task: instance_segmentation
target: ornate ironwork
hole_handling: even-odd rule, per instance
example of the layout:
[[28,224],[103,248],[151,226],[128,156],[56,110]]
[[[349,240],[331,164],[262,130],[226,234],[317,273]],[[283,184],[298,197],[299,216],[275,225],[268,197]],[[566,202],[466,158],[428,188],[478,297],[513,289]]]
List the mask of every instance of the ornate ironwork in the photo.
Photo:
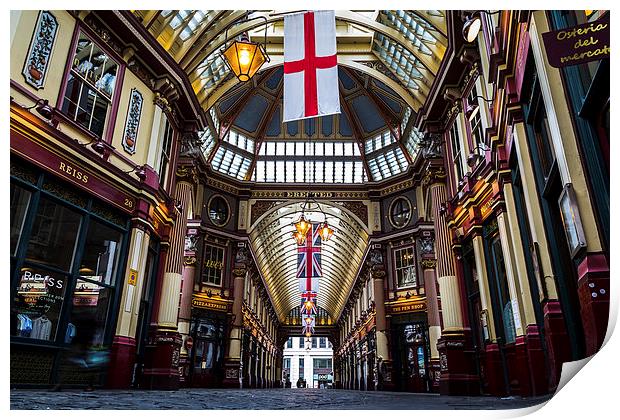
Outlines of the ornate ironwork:
[[95,200],[94,199],[91,208],[91,212],[104,219],[117,225],[121,227],[126,227],[127,223],[127,218],[122,214],[106,205],[102,204]]
[[45,78],[50,60],[51,53],[57,32],[58,23],[55,17],[48,11],[41,11],[39,15],[31,43],[30,49],[27,56],[22,73],[27,83],[37,89],[43,88]]
[[279,201],[256,201],[251,207],[251,226],[264,214],[272,208],[279,204]]
[[63,183],[58,182],[49,178],[44,181],[42,186],[43,190],[47,191],[51,193],[64,200],[74,204],[80,207],[85,208],[87,204],[88,199],[83,195],[78,193],[75,188]]
[[11,161],[10,170],[10,174],[29,183],[33,184],[37,184],[38,178],[38,173],[34,170],[18,163]]
[[344,201],[336,204],[342,205],[345,208],[350,211],[355,215],[366,225],[368,225],[368,208],[363,202],[359,201]]

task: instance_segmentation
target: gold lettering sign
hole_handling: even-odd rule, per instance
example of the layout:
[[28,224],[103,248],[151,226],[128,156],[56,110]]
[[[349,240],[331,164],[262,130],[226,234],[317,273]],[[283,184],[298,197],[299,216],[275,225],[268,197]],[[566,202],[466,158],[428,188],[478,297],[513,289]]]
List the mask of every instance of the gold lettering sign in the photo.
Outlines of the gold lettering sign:
[[419,302],[415,303],[411,303],[395,305],[391,308],[391,312],[394,313],[398,313],[415,312],[422,311],[426,310],[426,303],[424,302]]
[[214,268],[220,270],[224,269],[223,268],[223,261],[217,261],[209,259],[204,264],[205,267],[208,268]]
[[549,32],[542,34],[543,40],[546,48],[547,56],[550,65],[557,68],[588,62],[588,61],[599,60],[610,56],[610,29],[609,12],[606,12],[599,20],[587,23],[570,28]]
[[219,302],[212,299],[204,298],[196,298],[196,297],[192,299],[192,305],[193,307],[209,309],[226,312],[228,305],[224,302]]
[[60,170],[68,174],[74,178],[84,183],[88,183],[88,175],[84,173],[79,169],[81,168],[76,168],[70,165],[60,161],[59,166],[59,170]]

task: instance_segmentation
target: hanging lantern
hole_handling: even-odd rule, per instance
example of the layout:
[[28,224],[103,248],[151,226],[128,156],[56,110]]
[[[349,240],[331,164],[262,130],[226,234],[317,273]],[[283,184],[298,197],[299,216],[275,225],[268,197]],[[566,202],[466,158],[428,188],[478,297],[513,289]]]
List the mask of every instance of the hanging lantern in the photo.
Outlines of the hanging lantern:
[[299,220],[294,225],[298,233],[299,233],[304,236],[304,241],[308,232],[312,226],[311,222],[305,218],[303,212]]
[[310,300],[306,300],[304,304],[305,307],[307,312],[310,313],[314,305],[314,303]]
[[308,330],[305,334],[306,337],[311,337],[311,332],[309,331]]
[[241,82],[245,82],[251,79],[257,71],[261,68],[264,63],[269,61],[269,58],[261,44],[249,41],[247,36],[244,32],[240,41],[236,40],[221,54],[230,69]]
[[299,246],[303,245],[305,241],[305,235],[303,235],[299,232],[296,231],[295,233],[294,231],[292,235]]
[[308,316],[304,319],[306,323],[309,327],[312,324],[313,320],[314,319],[310,316]]
[[328,241],[332,236],[334,232],[334,230],[328,225],[327,221],[324,221],[319,227],[319,234],[321,237],[323,241]]

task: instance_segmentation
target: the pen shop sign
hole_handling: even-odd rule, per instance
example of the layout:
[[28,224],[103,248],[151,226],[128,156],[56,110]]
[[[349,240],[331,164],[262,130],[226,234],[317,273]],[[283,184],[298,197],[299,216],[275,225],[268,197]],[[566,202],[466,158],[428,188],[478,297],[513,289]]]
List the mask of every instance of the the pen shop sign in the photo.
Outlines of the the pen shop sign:
[[548,32],[542,35],[546,49],[548,60],[551,66],[558,68],[569,66],[610,57],[610,28],[609,13],[607,13],[598,20],[592,22],[561,30]]

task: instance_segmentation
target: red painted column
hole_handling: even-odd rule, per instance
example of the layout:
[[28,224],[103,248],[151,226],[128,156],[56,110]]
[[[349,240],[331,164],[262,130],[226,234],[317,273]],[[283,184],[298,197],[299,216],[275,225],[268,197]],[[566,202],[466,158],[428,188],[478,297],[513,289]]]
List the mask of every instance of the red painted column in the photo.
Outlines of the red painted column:
[[600,253],[589,253],[578,266],[578,293],[580,305],[580,312],[584,330],[586,346],[586,352],[587,356],[595,354],[599,350],[603,343],[607,330],[609,314],[609,291],[610,275],[608,262],[604,254]]

